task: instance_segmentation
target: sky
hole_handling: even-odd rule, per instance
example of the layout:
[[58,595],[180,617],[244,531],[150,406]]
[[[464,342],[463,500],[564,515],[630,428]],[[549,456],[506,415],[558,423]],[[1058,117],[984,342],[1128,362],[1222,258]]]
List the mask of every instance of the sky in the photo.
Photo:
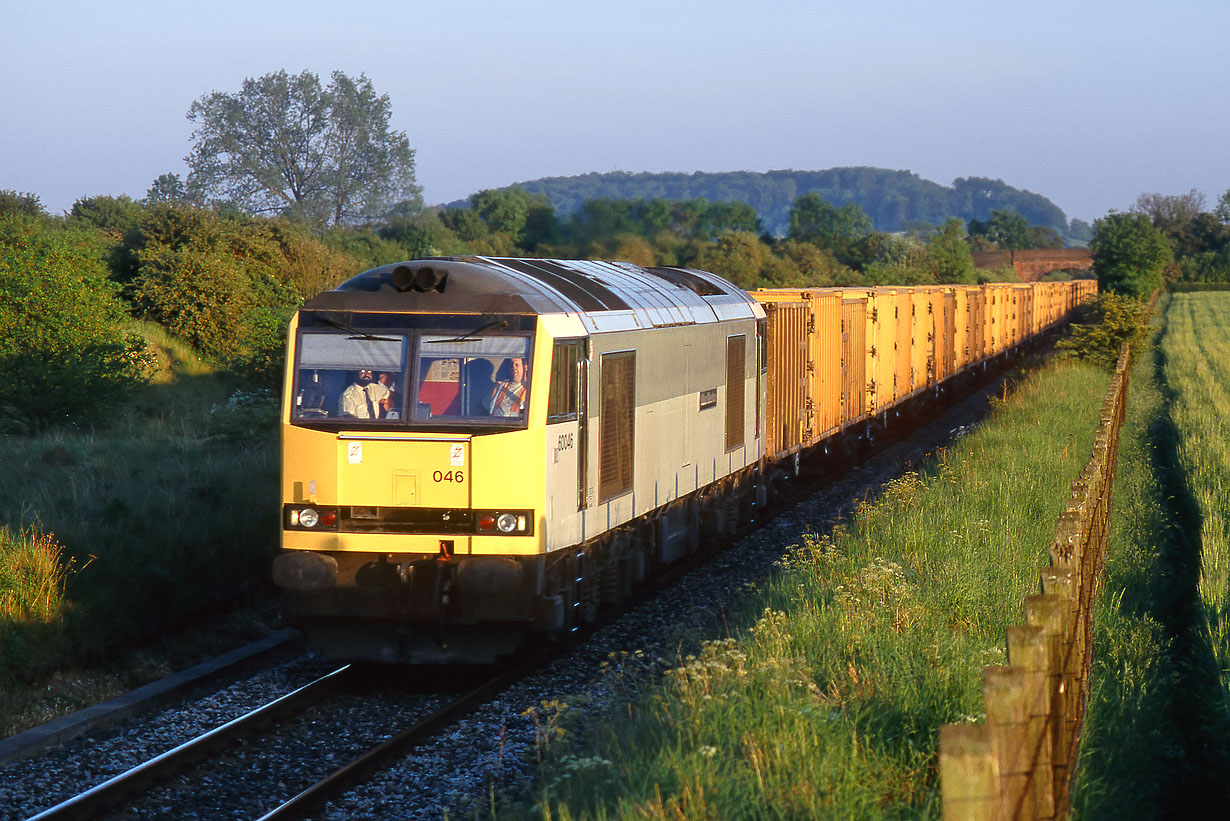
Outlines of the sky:
[[1230,186],[1230,90],[1226,74],[1230,5],[1224,0],[1040,0],[812,0],[661,0],[369,1],[163,0],[0,0],[0,188],[37,194],[49,213],[60,214],[83,196],[144,196],[159,174],[187,174],[193,127],[185,117],[191,103],[211,92],[237,93],[245,79],[273,72],[364,75],[391,101],[391,127],[408,135],[425,201],[434,205],[536,177],[608,172],[819,170],[850,165],[905,170],[946,186],[959,177],[988,177],[1048,197],[1071,217],[1091,222],[1111,210],[1128,210],[1141,193],[1203,192],[1210,208]]

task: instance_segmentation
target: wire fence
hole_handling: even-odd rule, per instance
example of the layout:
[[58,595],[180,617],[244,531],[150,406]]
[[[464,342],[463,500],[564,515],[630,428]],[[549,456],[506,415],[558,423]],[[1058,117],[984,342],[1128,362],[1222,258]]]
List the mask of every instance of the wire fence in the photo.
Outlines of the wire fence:
[[1050,566],[1041,570],[1041,593],[1025,597],[1026,624],[1007,628],[1008,665],[984,668],[985,722],[977,724],[945,725],[940,728],[939,749],[943,815],[946,820],[1066,819],[1070,811],[1070,789],[1078,756],[1080,733],[1089,686],[1092,611],[1103,571],[1120,430],[1125,412],[1130,352],[1124,344],[1107,393],[1090,461],[1072,485],[1065,511],[1059,517],[1050,551]]

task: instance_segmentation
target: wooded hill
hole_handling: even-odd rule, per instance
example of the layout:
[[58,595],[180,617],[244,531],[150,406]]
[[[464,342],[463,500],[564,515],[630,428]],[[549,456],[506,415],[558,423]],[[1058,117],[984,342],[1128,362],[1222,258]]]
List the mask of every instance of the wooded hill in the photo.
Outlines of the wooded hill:
[[1066,239],[1087,239],[1079,229],[1075,232],[1061,209],[1044,196],[1009,186],[1000,180],[976,177],[958,178],[948,187],[922,178],[913,172],[865,167],[847,167],[816,171],[779,170],[764,172],[631,173],[627,172],[592,173],[568,177],[547,177],[515,184],[529,193],[545,195],[560,215],[572,214],[588,199],[657,199],[680,200],[699,198],[713,202],[734,201],[750,204],[761,217],[764,230],[776,235],[786,234],[790,210],[798,196],[814,192],[836,206],[854,202],[871,218],[877,230],[891,232],[906,230],[911,222],[941,225],[949,218],[986,220],[994,210],[1014,210],[1032,225],[1051,227]]

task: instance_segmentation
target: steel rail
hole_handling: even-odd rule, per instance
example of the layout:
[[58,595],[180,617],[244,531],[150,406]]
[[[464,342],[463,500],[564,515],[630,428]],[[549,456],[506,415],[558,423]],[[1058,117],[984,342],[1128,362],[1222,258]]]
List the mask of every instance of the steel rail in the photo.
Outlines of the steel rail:
[[208,751],[224,746],[249,730],[266,722],[273,722],[286,713],[303,707],[315,700],[324,691],[338,684],[351,670],[351,665],[346,665],[268,703],[175,747],[75,796],[31,817],[29,821],[89,818],[131,796],[143,792],[179,771],[184,765],[202,757]]

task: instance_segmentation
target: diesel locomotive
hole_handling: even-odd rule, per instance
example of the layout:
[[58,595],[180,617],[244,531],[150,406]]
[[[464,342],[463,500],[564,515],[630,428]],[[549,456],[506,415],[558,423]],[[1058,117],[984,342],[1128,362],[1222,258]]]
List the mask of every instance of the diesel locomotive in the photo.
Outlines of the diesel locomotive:
[[513,652],[528,633],[558,634],[575,628],[666,565],[724,534],[768,502],[774,482],[798,469],[800,458],[850,432],[865,433],[891,412],[1063,321],[1094,290],[1091,282],[921,288],[744,291],[707,271],[612,262],[459,257],[410,261],[369,270],[306,302],[291,322],[282,415],[282,552],[272,567],[287,618],[329,657],[396,663],[489,663]]

